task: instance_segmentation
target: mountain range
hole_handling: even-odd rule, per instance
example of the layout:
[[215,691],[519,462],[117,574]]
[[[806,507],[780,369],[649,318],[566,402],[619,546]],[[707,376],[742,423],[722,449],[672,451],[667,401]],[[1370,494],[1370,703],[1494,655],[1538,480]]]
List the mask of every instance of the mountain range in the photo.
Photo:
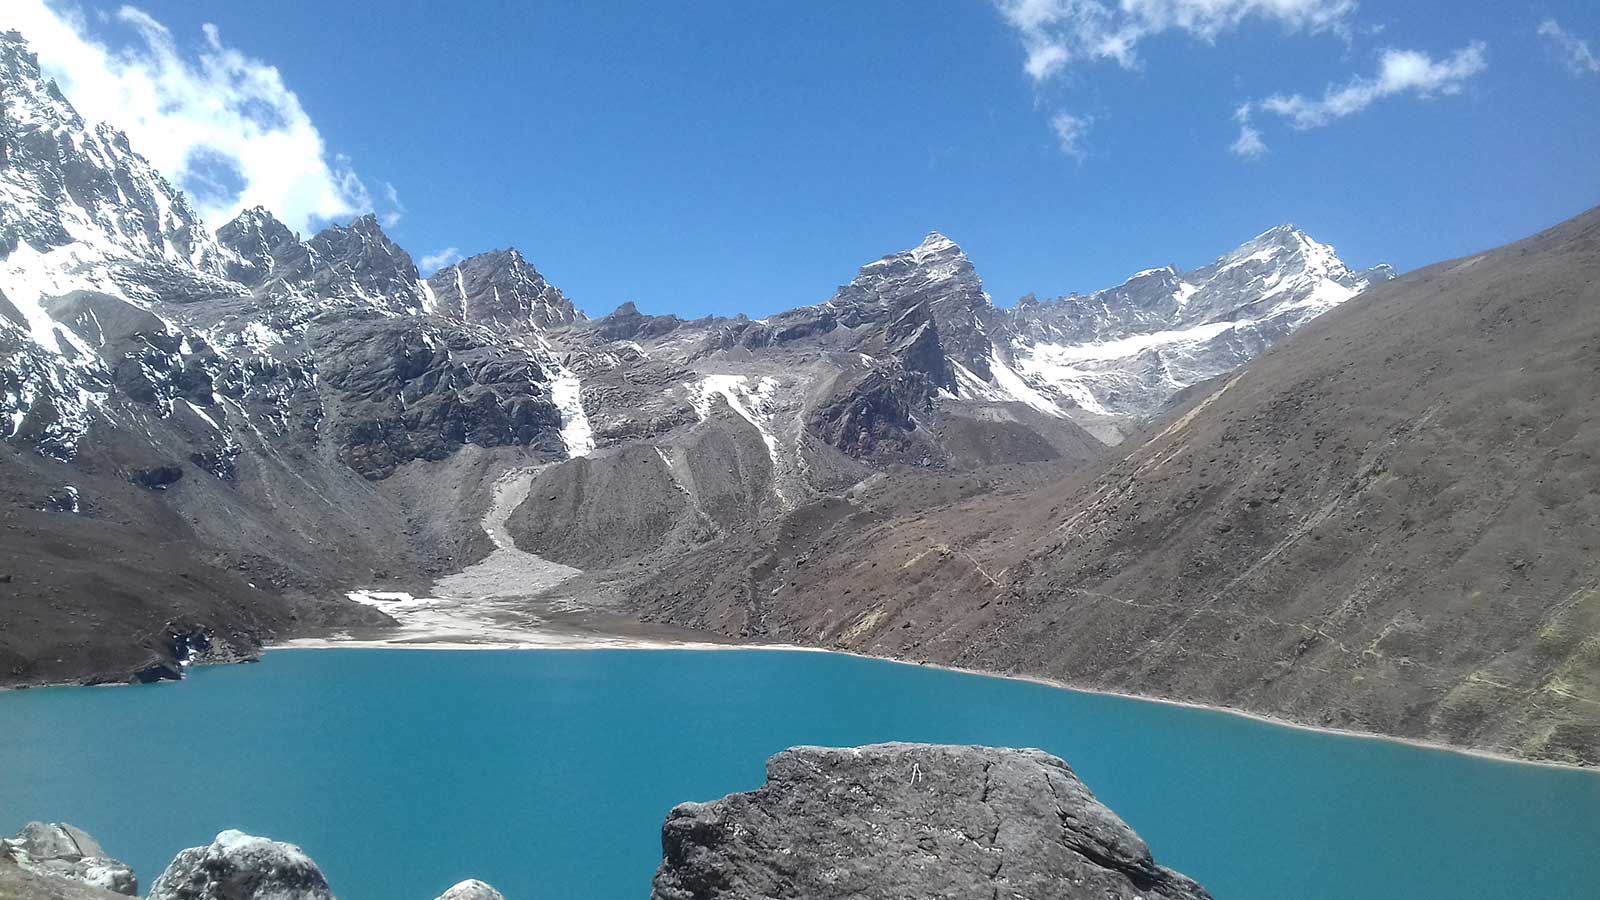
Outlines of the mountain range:
[[[867,264],[821,303],[760,318],[647,316],[630,303],[592,320],[515,248],[482,253],[425,276],[371,215],[302,238],[259,207],[213,230],[116,129],[84,122],[14,33],[0,36],[0,505],[9,560],[0,564],[0,678],[11,684],[169,677],[190,660],[243,658],[269,639],[388,623],[374,590],[424,594],[508,551],[564,568],[562,602],[749,639],[795,641],[1050,677],[1094,687],[1223,704],[1303,721],[1595,762],[1594,565],[1581,553],[1590,421],[1581,403],[1560,401],[1550,348],[1570,345],[1573,367],[1592,351],[1593,223],[1583,219],[1522,246],[1396,279],[1389,267],[1355,270],[1297,227],[1278,225],[1195,270],[1151,268],[1110,289],[995,306],[961,247],[941,234]],[[512,585],[530,604],[548,593]]]

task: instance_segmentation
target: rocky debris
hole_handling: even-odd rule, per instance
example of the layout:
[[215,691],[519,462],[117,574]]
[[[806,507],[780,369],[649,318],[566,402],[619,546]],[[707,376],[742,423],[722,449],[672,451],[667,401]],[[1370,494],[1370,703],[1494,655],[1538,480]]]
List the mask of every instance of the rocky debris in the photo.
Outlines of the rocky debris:
[[0,858],[7,858],[19,868],[33,874],[75,881],[106,891],[129,896],[137,896],[137,881],[130,867],[110,857],[94,839],[76,827],[67,824],[30,822],[12,838],[0,840]]
[[502,894],[490,885],[476,879],[468,879],[455,884],[435,900],[505,900]]
[[299,847],[231,830],[220,832],[210,846],[184,849],[152,884],[148,900],[334,900],[327,881],[315,863]]
[[707,803],[684,803],[671,811],[662,829],[663,861],[653,884],[653,900],[716,900],[722,898],[861,898],[865,900],[994,897],[1113,900],[1202,900],[1211,896],[1191,879],[1156,864],[1147,845],[1114,813],[1098,801],[1063,761],[1042,751],[895,743],[853,748],[794,747],[768,761],[766,784],[758,790]]
[[[146,900],[334,900],[320,868],[298,847],[231,830],[218,834],[212,845],[183,850],[154,882]],[[137,895],[137,883],[131,868],[109,857],[89,835],[71,825],[32,822],[13,838],[0,840],[0,898],[7,900],[108,900]],[[466,879],[449,888],[436,900],[506,900],[496,889],[477,879]]]

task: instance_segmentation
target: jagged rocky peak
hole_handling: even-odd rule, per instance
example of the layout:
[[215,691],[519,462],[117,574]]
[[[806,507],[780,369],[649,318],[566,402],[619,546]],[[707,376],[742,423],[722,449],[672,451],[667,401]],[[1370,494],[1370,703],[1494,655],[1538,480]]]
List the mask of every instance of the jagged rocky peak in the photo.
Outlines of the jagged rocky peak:
[[1191,271],[1181,271],[1172,265],[1137,272],[1121,285],[1086,295],[1074,294],[1041,303],[1020,304],[1013,314],[1018,328],[1034,339],[1063,343],[1089,343],[1226,321],[1265,320],[1288,316],[1282,330],[1289,330],[1355,295],[1370,284],[1394,277],[1388,265],[1360,272],[1350,269],[1329,245],[1318,242],[1291,223],[1269,229],[1207,265]]
[[411,256],[388,237],[373,213],[360,216],[347,225],[331,225],[304,242],[264,207],[245,210],[218,231],[220,241],[235,256],[228,268],[230,278],[263,293],[295,296],[325,304],[344,302],[370,306],[398,314],[420,311],[425,305],[420,275]]
[[184,196],[131,147],[125,134],[107,125],[86,123],[53,82],[42,75],[37,59],[18,32],[0,32],[0,257],[13,251],[24,240],[39,252],[74,243],[84,244],[81,255],[108,258],[133,257],[197,267],[211,274],[221,274],[224,255]]
[[974,267],[959,245],[938,231],[929,233],[917,247],[885,256],[862,267],[853,284],[867,289],[892,290],[904,289],[909,281],[922,286],[930,286],[936,282],[955,281],[966,282],[981,293],[981,283]]
[[[917,247],[888,256],[862,267],[855,279],[836,294],[829,305],[855,311],[856,317],[868,318],[859,311],[862,307],[879,308],[890,323],[905,322],[917,307],[925,305],[935,334],[921,337],[916,345],[926,352],[930,341],[936,343],[935,352],[948,356],[952,362],[988,380],[997,314],[971,261],[954,241],[934,230]],[[947,369],[928,372],[936,384],[947,388],[954,387],[955,374]],[[844,324],[852,324],[848,311]]]
[[474,256],[434,273],[427,281],[425,290],[430,311],[466,322],[517,329],[544,330],[573,324],[586,318],[559,289],[550,283],[515,249],[492,251]]
[[422,309],[422,295],[419,289],[420,275],[410,255],[391,241],[373,214],[369,213],[356,219],[348,226],[333,225],[321,231],[307,243],[317,263],[320,283],[329,283],[336,291],[340,286],[335,283],[346,277],[357,295],[398,311],[416,311]]
[[217,240],[239,256],[229,264],[228,278],[253,287],[264,283],[280,272],[302,270],[307,266],[308,251],[299,236],[263,207],[258,206],[244,211],[217,231]]
[[658,337],[677,329],[684,321],[673,315],[658,316],[642,313],[632,301],[625,301],[611,313],[590,323],[590,329],[601,338],[608,341],[646,340]]

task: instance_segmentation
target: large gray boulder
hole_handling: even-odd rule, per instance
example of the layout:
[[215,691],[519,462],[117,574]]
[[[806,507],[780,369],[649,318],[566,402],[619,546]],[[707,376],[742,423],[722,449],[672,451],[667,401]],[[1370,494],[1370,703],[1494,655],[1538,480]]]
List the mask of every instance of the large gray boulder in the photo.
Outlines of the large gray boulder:
[[1191,879],[1156,864],[1146,844],[1115,813],[1097,801],[1063,761],[1042,751],[893,743],[854,748],[796,747],[771,758],[764,787],[709,803],[685,803],[672,810],[663,826],[663,861],[654,881],[653,900],[716,900],[720,898],[855,898],[865,900],[992,897],[1115,900],[1199,900],[1211,896]]
[[80,829],[69,824],[30,822],[12,838],[0,840],[0,854],[21,869],[39,875],[68,879],[107,891],[130,896],[137,895],[137,881],[133,872],[127,865],[110,857],[94,839]]
[[152,885],[148,900],[333,900],[333,896],[320,869],[299,847],[231,830],[220,832],[210,846],[186,849],[180,853]]

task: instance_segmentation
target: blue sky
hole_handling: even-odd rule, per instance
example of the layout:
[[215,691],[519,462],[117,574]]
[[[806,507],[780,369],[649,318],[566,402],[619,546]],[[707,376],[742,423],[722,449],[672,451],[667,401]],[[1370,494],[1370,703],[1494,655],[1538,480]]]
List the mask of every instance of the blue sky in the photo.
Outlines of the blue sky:
[[[116,4],[50,2],[44,12],[103,50],[123,89],[157,22],[170,33],[179,73],[209,54],[235,74],[275,70],[282,83],[239,109],[295,133],[290,145],[322,159],[283,202],[296,225],[370,206],[389,219],[391,235],[417,257],[516,246],[592,315],[631,299],[648,312],[758,314],[823,300],[860,265],[939,229],[964,246],[997,303],[1109,286],[1150,265],[1196,266],[1276,223],[1293,221],[1361,267],[1386,260],[1405,270],[1525,236],[1600,202],[1600,5],[1588,0],[1528,4],[1314,0],[1127,0],[1085,20],[1060,0],[663,4],[458,2],[445,14],[432,3],[198,3],[147,0],[127,14]],[[177,181],[198,190],[208,177],[221,207],[246,183],[255,198],[276,198],[296,151],[258,152],[265,142],[219,138],[236,119],[170,124],[160,118],[186,101],[166,103],[129,128],[157,157],[191,160]],[[62,37],[40,48],[80,107],[116,120],[128,107]],[[1251,160],[1235,152],[1243,107],[1266,152]]]

